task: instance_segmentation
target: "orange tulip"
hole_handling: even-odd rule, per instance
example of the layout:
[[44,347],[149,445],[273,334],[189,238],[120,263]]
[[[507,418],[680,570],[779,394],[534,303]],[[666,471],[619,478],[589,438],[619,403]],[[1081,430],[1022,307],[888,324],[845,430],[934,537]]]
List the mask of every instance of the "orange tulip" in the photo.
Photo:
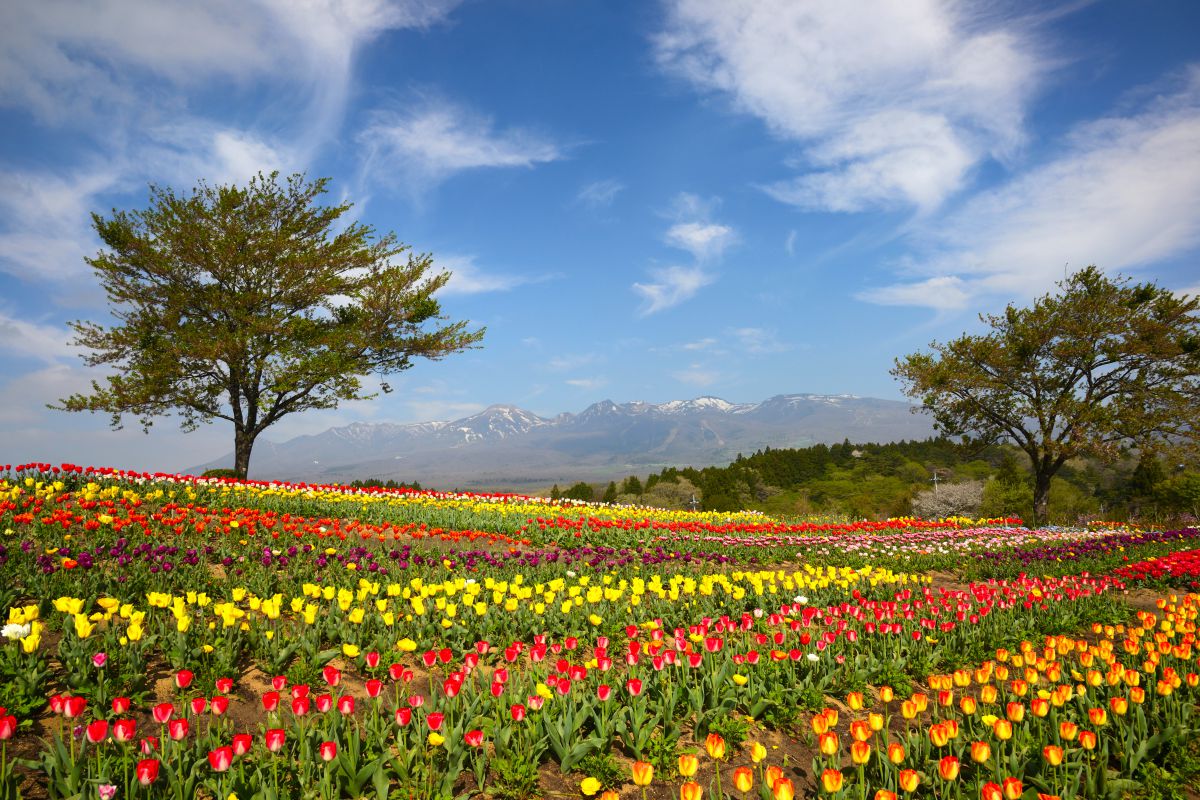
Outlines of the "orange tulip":
[[851,692],[847,694],[846,703],[849,708],[854,711],[859,711],[863,709],[864,703],[864,697],[862,692]]
[[814,734],[821,735],[827,732],[829,727],[825,717],[823,714],[817,714],[811,719],[811,724]]
[[633,782],[638,786],[648,786],[652,782],[654,771],[653,765],[647,762],[641,761],[635,761],[631,768]]
[[835,793],[841,790],[843,782],[843,774],[837,770],[827,768],[822,773],[821,778],[822,788],[829,793]]
[[785,778],[780,778],[772,784],[772,794],[773,800],[794,800],[795,794],[794,784],[791,779]]
[[1136,704],[1143,704],[1145,700],[1145,691],[1142,687],[1130,687],[1129,693],[1130,697],[1129,696],[1130,701]]
[[599,800],[620,800],[619,795],[616,791],[611,789],[607,790],[600,795]]
[[883,729],[884,723],[884,715],[875,712],[868,714],[868,725],[872,732],[877,732]]
[[940,723],[936,723],[929,728],[929,737],[932,744],[936,747],[943,747],[949,742],[950,736],[949,729],[944,725]]
[[916,705],[918,712],[924,713],[927,709],[929,697],[923,693],[916,693],[912,695],[911,699]]
[[998,690],[997,687],[991,684],[987,684],[980,687],[980,701],[986,704],[992,704],[996,702],[998,694]]
[[680,787],[680,800],[701,800],[703,793],[702,787],[697,783],[689,781],[684,783]]
[[899,765],[905,760],[906,752],[902,744],[896,742],[888,744],[887,753],[887,757],[890,762],[895,765]]
[[1088,714],[1090,722],[1094,725],[1098,727],[1105,725],[1107,721],[1107,711],[1102,707],[1094,707],[1089,709]]
[[937,698],[939,706],[946,707],[952,706],[954,702],[954,694],[952,690],[943,690],[938,692]]
[[1006,800],[1019,800],[1023,794],[1023,785],[1021,781],[1014,777],[1006,777],[1002,783],[1003,794]]
[[978,763],[985,763],[990,757],[991,753],[989,744],[984,741],[976,741],[971,744],[970,753],[972,760]]
[[997,719],[993,726],[993,733],[999,740],[1006,741],[1012,738],[1013,731],[1012,722],[1005,719]]
[[743,765],[734,770],[732,777],[734,787],[740,792],[744,794],[749,792],[752,788],[754,779],[752,769]]
[[1110,706],[1113,713],[1119,716],[1124,716],[1128,710],[1128,699],[1123,697],[1112,697],[1110,700]]
[[974,697],[968,695],[962,697],[960,701],[960,708],[963,714],[967,716],[971,716],[975,714],[977,710],[977,703]]
[[1086,750],[1094,750],[1097,745],[1098,739],[1097,734],[1091,731],[1084,730],[1079,732],[1079,742],[1081,747]]
[[819,751],[826,756],[833,756],[839,751],[840,743],[837,734],[833,733],[823,733],[818,738]]
[[896,793],[889,790],[880,789],[875,793],[873,800],[898,800]]
[[710,732],[706,738],[705,744],[706,750],[710,757],[717,761],[725,757],[726,744],[724,739],[718,734]]
[[1076,737],[1078,733],[1078,726],[1074,723],[1068,720],[1064,720],[1060,722],[1059,734],[1061,738],[1066,741],[1073,741]]
[[913,719],[917,716],[918,710],[917,704],[911,699],[901,702],[901,713],[904,719],[910,720]]
[[944,780],[949,781],[956,779],[958,777],[960,769],[960,761],[956,756],[948,755],[939,760],[938,766],[939,774]]
[[864,765],[869,761],[872,751],[871,745],[865,741],[856,741],[852,743],[850,750],[852,762],[856,765]]
[[1062,747],[1055,745],[1048,745],[1043,748],[1043,758],[1052,766],[1058,767],[1063,762],[1064,752]]
[[991,782],[987,782],[981,789],[980,800],[1004,800],[1001,785]]
[[765,781],[767,785],[773,787],[775,783],[783,777],[783,773],[782,768],[772,765],[773,766],[768,766],[765,772]]
[[1049,700],[1038,697],[1030,700],[1030,710],[1035,717],[1042,718],[1046,717],[1049,711],[1050,705]]
[[890,703],[894,698],[894,691],[892,687],[887,685],[879,687],[879,698],[882,703]]
[[753,763],[757,764],[763,761],[767,755],[767,751],[764,745],[758,742],[752,742],[750,748],[751,759]]
[[699,763],[699,759],[695,754],[685,753],[678,756],[678,771],[681,776],[686,777],[691,777],[695,775],[698,769]]
[[915,770],[909,769],[905,769],[900,772],[898,777],[900,788],[908,794],[916,790],[920,783],[920,776]]
[[1026,708],[1022,703],[1016,702],[1009,702],[1006,707],[1006,715],[1009,720],[1015,723],[1019,723],[1023,721]]
[[839,715],[837,710],[832,708],[825,708],[822,713],[824,714],[827,726],[830,729],[836,728],[838,723]]
[[865,742],[871,738],[873,732],[867,721],[861,720],[856,720],[850,724],[850,733],[852,738],[857,742]]

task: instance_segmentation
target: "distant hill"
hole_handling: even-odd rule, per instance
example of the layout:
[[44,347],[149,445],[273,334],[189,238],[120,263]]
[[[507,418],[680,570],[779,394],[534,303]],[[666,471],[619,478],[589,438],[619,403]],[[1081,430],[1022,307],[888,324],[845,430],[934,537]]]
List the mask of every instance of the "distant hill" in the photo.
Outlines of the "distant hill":
[[[252,456],[250,474],[253,478],[343,483],[362,478],[418,482],[427,487],[492,488],[517,489],[578,481],[606,481],[634,473],[656,472],[665,467],[721,465],[763,448],[804,447],[819,443],[878,442],[923,439],[934,434],[931,420],[902,402],[845,395],[790,394],[776,396],[757,404],[734,404],[713,396],[655,404],[636,402],[618,404],[605,399],[576,414],[564,413],[548,419],[511,405],[494,405],[477,414],[450,422],[408,424],[356,423],[279,443],[259,440]],[[195,473],[232,464],[232,455],[187,470]]]

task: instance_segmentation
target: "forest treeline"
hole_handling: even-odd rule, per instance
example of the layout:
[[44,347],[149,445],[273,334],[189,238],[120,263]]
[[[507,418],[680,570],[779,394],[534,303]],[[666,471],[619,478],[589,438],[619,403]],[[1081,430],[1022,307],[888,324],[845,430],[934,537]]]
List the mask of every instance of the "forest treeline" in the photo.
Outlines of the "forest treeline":
[[[1032,518],[1033,490],[1028,458],[1015,447],[933,439],[882,444],[821,444],[799,449],[766,448],[724,466],[669,468],[643,478],[632,475],[603,487],[581,482],[562,490],[555,485],[550,494],[562,497],[717,511],[756,509],[779,515],[840,515],[858,518],[882,518],[915,514],[927,517],[956,515]],[[1130,452],[1110,463],[1082,458],[1069,461],[1052,483],[1049,515],[1055,523],[1074,524],[1090,519],[1186,522],[1200,515],[1200,471],[1157,454]]]

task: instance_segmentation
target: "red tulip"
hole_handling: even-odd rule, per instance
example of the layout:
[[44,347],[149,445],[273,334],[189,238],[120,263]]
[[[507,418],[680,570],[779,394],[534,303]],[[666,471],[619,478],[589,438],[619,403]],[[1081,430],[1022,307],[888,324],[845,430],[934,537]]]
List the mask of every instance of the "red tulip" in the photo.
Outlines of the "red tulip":
[[230,702],[228,698],[222,695],[218,695],[213,697],[210,703],[210,709],[213,715],[218,716],[224,715],[228,710]]
[[484,736],[482,731],[478,729],[467,731],[464,735],[464,742],[471,747],[479,747],[482,745]]
[[406,726],[411,722],[412,716],[412,710],[408,707],[402,706],[396,709],[395,716],[396,723],[401,726]]
[[526,716],[526,706],[519,704],[515,704],[511,706],[510,712],[513,721],[520,722],[524,720]]
[[222,694],[227,694],[232,690],[234,683],[232,679],[225,677],[217,679],[215,683],[216,691]]
[[189,730],[189,721],[185,718],[176,718],[168,721],[168,734],[174,741],[179,741],[187,737]]
[[192,671],[184,669],[179,671],[175,674],[174,678],[176,686],[181,689],[186,689],[191,685],[194,675]]
[[119,715],[128,712],[131,705],[131,700],[127,697],[117,697],[112,700],[112,710],[114,714]]
[[265,732],[264,738],[267,749],[271,752],[277,752],[284,746],[286,734],[284,730],[278,729],[270,729]]
[[190,708],[193,715],[200,715],[206,710],[207,702],[206,698],[202,697],[192,698],[190,702]]
[[159,772],[159,762],[154,759],[144,759],[137,764],[135,772],[138,782],[143,786],[148,786],[156,780]]
[[243,755],[251,749],[253,740],[251,734],[238,734],[233,737],[232,744],[233,753],[238,756]]
[[372,678],[366,681],[365,686],[367,693],[370,698],[375,698],[379,696],[383,689],[383,684],[381,680]]
[[428,726],[431,731],[436,731],[440,730],[445,716],[440,712],[432,712],[427,715],[426,720]]
[[272,678],[272,686],[275,691],[282,691],[287,685],[287,677],[282,675],[278,675]]
[[90,723],[86,726],[85,732],[87,740],[94,744],[107,739],[109,724],[106,720],[98,720]]
[[597,695],[599,700],[606,701],[610,699],[612,695],[612,690],[610,686],[606,684],[602,684],[597,687]]
[[635,697],[640,695],[643,689],[643,684],[642,680],[636,678],[632,678],[626,681],[626,687],[629,694]]
[[380,654],[376,651],[372,651],[364,654],[364,662],[367,667],[371,669],[377,668],[380,662]]
[[116,720],[113,724],[113,737],[117,742],[124,743],[131,741],[136,737],[136,721],[133,719]]
[[224,772],[228,770],[231,764],[233,755],[232,747],[228,746],[224,746],[208,752],[208,760],[211,768],[217,772]]
[[73,719],[82,715],[86,709],[87,702],[85,698],[76,696],[63,697],[62,713],[68,719]]
[[152,709],[152,715],[155,721],[161,724],[165,724],[174,714],[174,706],[170,703],[161,703],[156,705]]
[[322,674],[323,678],[328,685],[332,687],[335,687],[339,685],[341,678],[341,671],[331,665],[328,665],[323,668]]
[[337,756],[337,746],[335,742],[327,741],[319,745],[319,754],[322,760],[326,762],[332,761]]
[[353,696],[345,695],[338,698],[337,705],[338,712],[344,715],[351,715],[354,713],[355,705],[355,700]]
[[294,716],[305,716],[311,711],[311,700],[307,697],[295,697],[292,701],[291,708]]

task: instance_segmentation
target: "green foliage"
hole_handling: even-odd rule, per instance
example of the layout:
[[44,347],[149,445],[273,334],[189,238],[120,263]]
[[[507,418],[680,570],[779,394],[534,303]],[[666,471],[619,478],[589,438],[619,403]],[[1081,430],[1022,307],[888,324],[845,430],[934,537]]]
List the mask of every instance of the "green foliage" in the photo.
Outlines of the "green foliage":
[[971,434],[986,442],[1010,441],[1027,453],[1034,472],[1034,520],[1042,523],[1047,517],[1051,480],[1070,459],[1084,455],[1115,461],[1122,447],[1166,440],[1195,440],[1200,433],[1200,300],[1177,296],[1153,284],[1131,285],[1127,278],[1110,279],[1092,265],[1059,283],[1059,294],[1042,296],[1028,309],[1009,305],[1003,314],[980,316],[991,329],[983,335],[964,335],[946,344],[932,342],[930,352],[918,352],[897,360],[892,373],[903,383],[906,394],[919,400],[946,435]]
[[201,477],[206,478],[225,478],[236,479],[238,476],[235,470],[226,468],[212,468],[202,473]]
[[490,762],[494,771],[492,780],[485,790],[485,794],[497,800],[523,800],[542,796],[539,784],[538,765],[525,758],[517,756],[498,756]]
[[736,752],[749,737],[750,725],[744,717],[736,714],[730,714],[716,718],[709,724],[709,732],[719,734],[725,741],[728,749],[732,752]]
[[566,498],[584,501],[592,501],[594,498],[594,490],[592,486],[586,482],[580,481],[569,488],[561,495]]
[[612,751],[607,751],[593,753],[581,759],[577,767],[577,771],[594,778],[600,783],[603,789],[617,789],[628,779],[628,774],[615,757]]
[[375,396],[364,388],[361,375],[395,373],[411,367],[414,356],[435,359],[478,345],[484,331],[468,331],[466,321],[446,324],[434,294],[449,281],[449,273],[435,273],[431,256],[411,254],[391,233],[378,238],[371,227],[340,220],[352,205],[317,206],[328,180],[294,175],[281,186],[277,173],[260,174],[245,186],[201,184],[186,196],[152,185],[148,209],[91,218],[104,248],[88,261],[108,297],[115,326],[81,321],[70,323],[87,366],[113,369],[103,384],[93,380],[91,392],[61,399],[61,410],[109,413],[116,429],[126,414],[136,416],[147,430],[155,418],[178,412],[185,431],[219,418],[234,424],[235,472],[244,477],[256,436],[286,415]]
[[615,482],[610,482],[601,500],[603,503],[614,503],[618,495],[617,486]]
[[677,726],[672,726],[672,730],[668,732],[660,728],[655,731],[647,742],[647,749],[644,755],[646,761],[654,766],[656,775],[663,780],[672,780],[678,777],[679,738]]

